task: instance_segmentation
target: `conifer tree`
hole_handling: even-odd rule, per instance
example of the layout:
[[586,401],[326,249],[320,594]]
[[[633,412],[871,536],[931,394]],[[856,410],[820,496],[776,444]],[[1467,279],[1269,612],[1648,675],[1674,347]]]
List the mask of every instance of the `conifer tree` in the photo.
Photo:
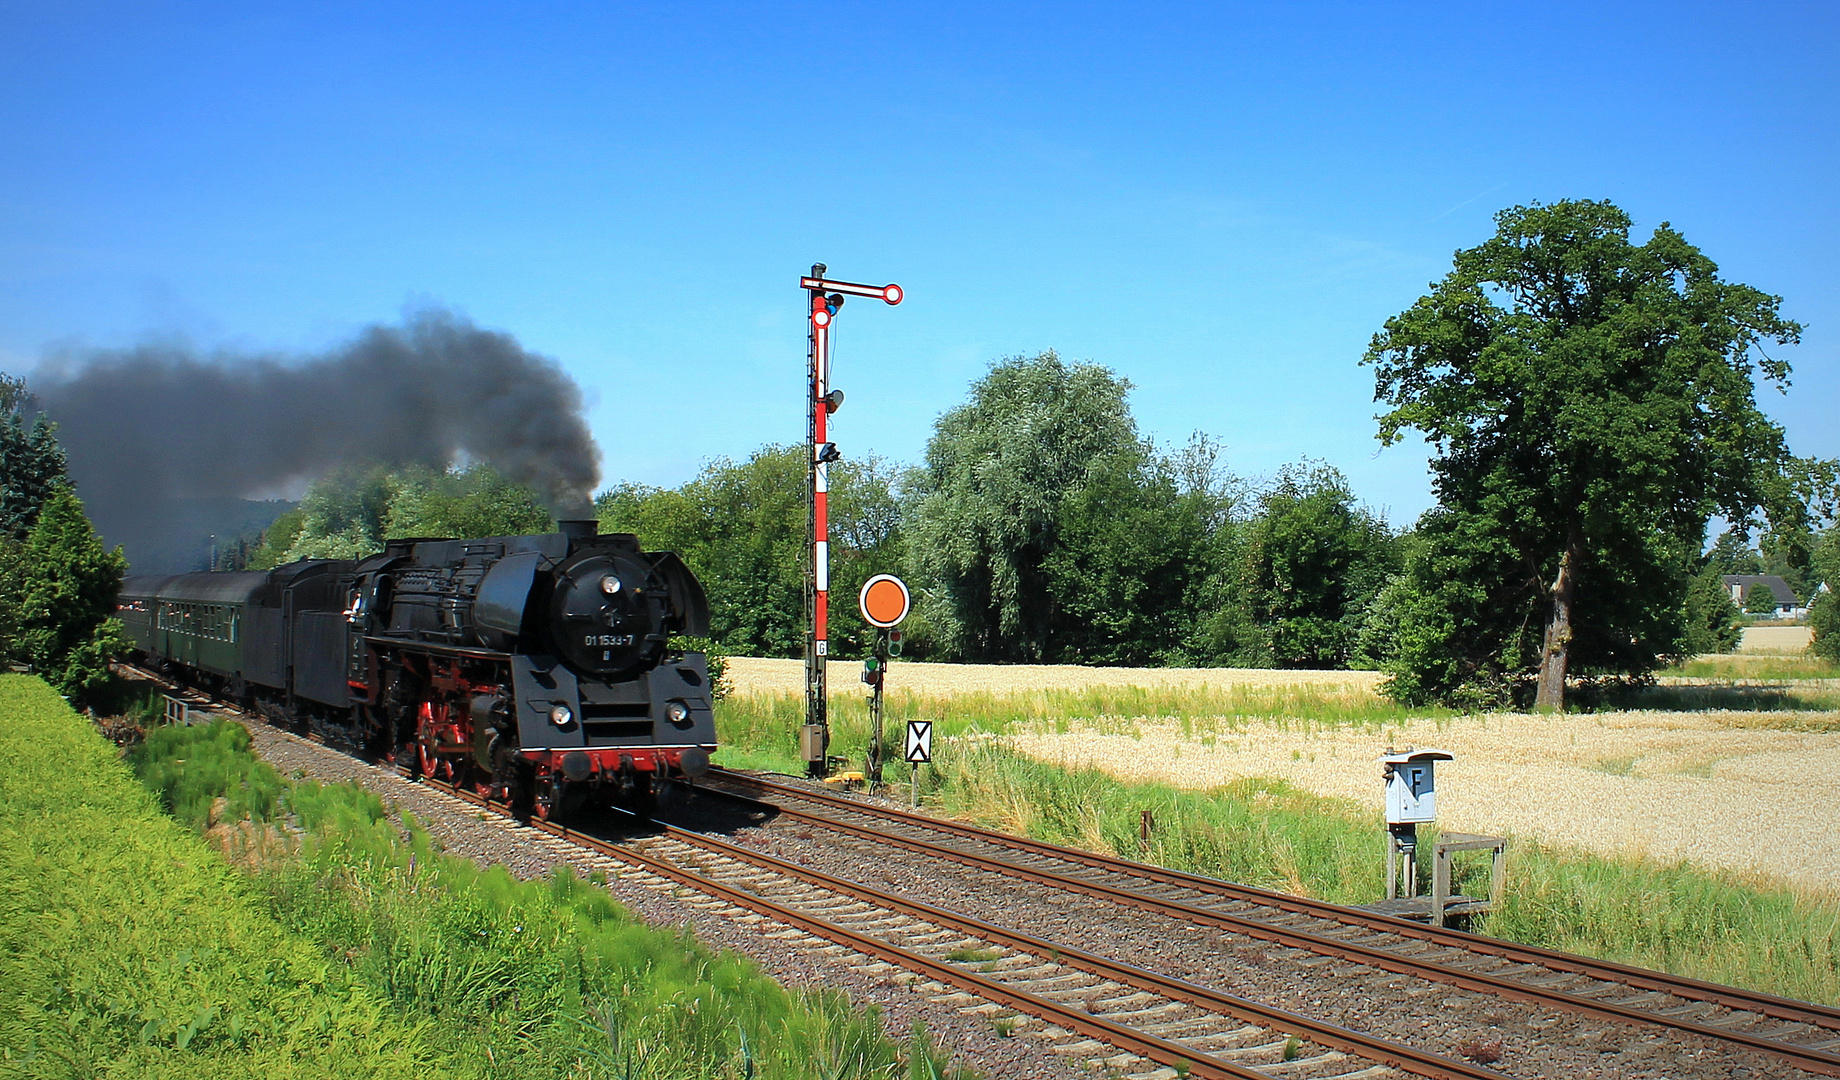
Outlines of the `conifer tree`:
[[56,426],[40,413],[28,427],[25,416],[33,404],[22,380],[0,374],[0,457],[0,534],[15,541],[23,540],[33,525],[40,509],[58,486],[68,482],[66,454],[55,438]]
[[65,695],[79,701],[100,689],[110,679],[108,662],[125,652],[128,644],[119,621],[113,615],[127,561],[119,547],[107,551],[84,513],[82,502],[68,487],[57,490],[39,511],[37,522],[24,542],[16,648],[20,658]]

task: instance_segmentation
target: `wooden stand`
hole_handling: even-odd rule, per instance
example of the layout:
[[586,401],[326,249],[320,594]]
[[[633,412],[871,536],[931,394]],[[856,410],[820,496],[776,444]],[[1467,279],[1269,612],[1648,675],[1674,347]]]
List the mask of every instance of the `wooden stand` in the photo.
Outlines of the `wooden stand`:
[[[1365,906],[1368,910],[1443,927],[1454,916],[1466,916],[1491,910],[1501,902],[1505,888],[1505,854],[1508,842],[1504,837],[1445,832],[1433,846],[1432,892],[1429,897],[1417,897],[1415,851],[1403,851],[1391,836],[1388,845],[1388,899],[1382,903]],[[1454,852],[1490,850],[1493,857],[1490,894],[1486,900],[1451,893],[1452,868],[1451,857]],[[1402,876],[1399,871],[1401,860],[1404,864],[1404,897],[1399,896]]]
[[[1508,841],[1502,837],[1447,832],[1434,846],[1433,887],[1430,912],[1432,925],[1441,927],[1457,906],[1453,901],[1463,900],[1462,910],[1464,914],[1490,910],[1500,903],[1505,890],[1505,854]],[[1492,860],[1490,894],[1487,901],[1471,900],[1451,896],[1451,855],[1454,851],[1492,850]]]

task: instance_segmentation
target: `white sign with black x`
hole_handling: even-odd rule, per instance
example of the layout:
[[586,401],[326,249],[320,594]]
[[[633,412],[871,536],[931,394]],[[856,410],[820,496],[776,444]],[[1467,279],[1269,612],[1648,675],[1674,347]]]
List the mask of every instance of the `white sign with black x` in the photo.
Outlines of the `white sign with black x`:
[[931,761],[931,749],[933,721],[927,720],[909,720],[907,724],[905,748],[905,760],[910,763],[926,763]]

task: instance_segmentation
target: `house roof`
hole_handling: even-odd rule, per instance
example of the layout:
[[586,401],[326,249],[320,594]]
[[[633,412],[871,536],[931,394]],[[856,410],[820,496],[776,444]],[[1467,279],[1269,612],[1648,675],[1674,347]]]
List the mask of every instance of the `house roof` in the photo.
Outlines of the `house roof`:
[[1743,594],[1748,597],[1751,590],[1757,587],[1767,588],[1773,595],[1779,605],[1795,607],[1800,603],[1794,591],[1779,575],[1722,575],[1721,580],[1726,586],[1741,585]]

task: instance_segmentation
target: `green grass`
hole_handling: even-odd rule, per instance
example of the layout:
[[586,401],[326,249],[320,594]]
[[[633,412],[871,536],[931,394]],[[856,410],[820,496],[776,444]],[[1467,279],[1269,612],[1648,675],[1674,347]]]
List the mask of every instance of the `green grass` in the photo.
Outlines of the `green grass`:
[[1477,927],[1482,933],[1829,1005],[1840,1004],[1840,895],[1793,889],[1733,874],[1708,872],[1682,864],[1659,865],[1638,859],[1607,859],[1521,840],[1511,849],[1509,883],[1504,908]]
[[[1054,766],[1009,751],[986,736],[1021,730],[1098,730],[1133,735],[1141,721],[1176,724],[1204,745],[1259,721],[1301,731],[1351,727],[1383,734],[1389,725],[1414,717],[1450,718],[1450,713],[1405,709],[1370,692],[1324,687],[1190,691],[1105,689],[926,698],[910,694],[890,695],[884,753],[893,779],[909,775],[899,760],[900,731],[908,716],[936,720],[935,763],[921,770],[923,796],[932,809],[1003,830],[1226,879],[1351,904],[1372,903],[1384,893],[1384,830],[1378,816],[1350,803],[1317,797],[1274,779],[1244,779],[1204,792],[1120,781],[1095,769]],[[1518,838],[1510,850],[1507,902],[1475,929],[1510,939],[1813,1001],[1840,1004],[1840,895],[1792,888],[1742,875],[1595,855]],[[1664,685],[1635,691],[1617,705],[1649,709],[1718,710],[1726,727],[1840,732],[1840,691],[1817,687]],[[724,764],[797,771],[796,730],[802,719],[803,700],[793,695],[738,695],[721,705]],[[1834,677],[1839,671],[1797,658],[1733,657],[1698,663],[1669,673],[1711,678],[1798,679]],[[832,696],[833,753],[858,759],[868,744],[867,712],[857,694]],[[1458,886],[1474,894],[1487,892],[1488,859],[1458,857]],[[1607,775],[1634,775],[1636,760],[1617,758],[1596,765]],[[1154,814],[1155,828],[1148,846],[1138,839],[1142,810]],[[1687,775],[1711,775],[1716,759],[1684,766]]]
[[[998,694],[925,695],[898,691],[886,697],[883,742],[884,761],[899,761],[905,723],[910,719],[933,720],[936,739],[1001,734],[1028,728],[1066,731],[1075,725],[1130,734],[1143,717],[1180,724],[1186,734],[1204,738],[1244,730],[1256,721],[1302,731],[1348,728],[1376,730],[1416,717],[1450,718],[1459,714],[1451,710],[1404,707],[1367,689],[1326,684],[1302,686],[1159,688],[1105,686],[1077,690],[1047,689]],[[804,720],[804,696],[791,693],[735,693],[717,704],[717,726],[723,746],[718,763],[731,767],[801,771],[796,732]],[[833,754],[859,763],[870,745],[870,722],[865,695],[838,691],[828,701]]]
[[594,1075],[629,1077],[881,1077],[899,1065],[899,1049],[883,1036],[876,1013],[854,1009],[839,992],[788,994],[743,956],[709,950],[689,934],[639,924],[600,887],[563,871],[543,882],[518,882],[502,869],[442,856],[412,819],[404,818],[409,838],[373,797],[355,789],[300,782],[286,798],[310,838],[298,857],[272,866],[260,878],[285,926],[347,962],[355,977],[378,990],[403,1015],[424,1017],[494,1066],[481,1076],[569,1076],[580,1062],[592,1063]]
[[[1356,805],[1318,798],[1276,779],[1245,779],[1205,792],[1186,791],[1169,785],[1122,782],[1097,769],[1052,766],[987,742],[951,748],[924,777],[923,793],[929,807],[996,828],[1047,841],[1119,855],[1239,882],[1350,903],[1372,901],[1384,887],[1383,829],[1377,816],[1363,815]],[[1140,842],[1141,811],[1152,812],[1155,825],[1149,845]]]
[[1662,677],[1675,676],[1681,677],[1742,680],[1771,680],[1840,679],[1840,663],[1813,655],[1781,656],[1762,654],[1727,654],[1696,657],[1659,673]]
[[277,927],[260,895],[195,834],[161,812],[154,797],[135,782],[110,745],[42,681],[28,676],[0,675],[0,961],[0,1076],[15,1077],[405,1077],[425,1075],[434,1060],[418,1020],[400,1018],[361,982],[348,978],[311,946]]
[[1672,684],[1646,687],[1618,693],[1607,706],[1614,709],[1639,709],[1665,711],[1814,712],[1840,710],[1840,686],[1832,689],[1760,685],[1685,685]]
[[250,735],[241,725],[221,722],[207,725],[155,727],[148,731],[146,739],[130,751],[127,759],[144,786],[154,792],[164,809],[182,822],[202,831],[219,796],[227,800],[222,815],[230,820],[269,820],[285,786],[279,775],[250,752]]
[[[974,742],[938,755],[922,789],[933,809],[1002,830],[1225,879],[1350,904],[1371,903],[1384,894],[1384,831],[1380,817],[1349,803],[1307,794],[1279,780],[1248,778],[1201,793],[1160,784],[1124,783],[1094,769],[1068,769],[1035,761],[987,742]],[[1490,935],[1808,1000],[1840,1005],[1840,896],[1793,889],[1736,875],[1591,854],[1517,839],[1510,849],[1507,902],[1475,928]],[[1458,856],[1456,885],[1472,895],[1487,894],[1489,861]],[[1156,826],[1148,846],[1139,842],[1140,813],[1149,809]],[[1606,761],[1603,771],[1625,776],[1634,762]],[[1432,843],[1436,830],[1422,829],[1421,845]]]
[[[620,1078],[626,1080],[919,1077],[961,1077],[919,1030],[903,1049],[885,1037],[876,1012],[854,1009],[841,993],[788,993],[740,955],[710,951],[687,934],[640,924],[600,887],[565,874],[534,883],[443,855],[413,819],[395,820],[375,797],[352,785],[287,784],[249,753],[247,733],[226,724],[155,730],[133,760],[151,787],[138,785],[110,746],[39,680],[0,676],[0,986],[0,1077],[307,1077]],[[256,869],[241,874],[195,830],[211,822],[210,838],[229,843]],[[160,811],[164,804],[185,817],[191,829]],[[288,825],[288,839],[263,819]]]
[[1625,777],[1632,776],[1637,759],[1634,755],[1602,759],[1589,766],[1591,770],[1609,775]]

